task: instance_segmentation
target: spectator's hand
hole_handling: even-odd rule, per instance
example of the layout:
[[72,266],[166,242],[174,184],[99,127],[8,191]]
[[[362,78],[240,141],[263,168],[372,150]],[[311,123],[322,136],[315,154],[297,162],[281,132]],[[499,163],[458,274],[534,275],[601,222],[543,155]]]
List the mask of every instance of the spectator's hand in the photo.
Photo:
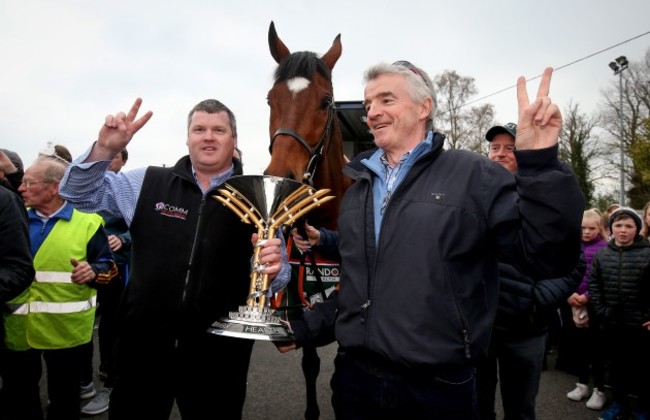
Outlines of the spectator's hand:
[[[267,266],[262,271],[263,274],[268,274],[270,281],[277,275],[281,268],[282,263],[281,250],[280,251],[281,243],[280,238],[273,238],[267,240],[263,243],[259,253],[259,264]],[[256,233],[252,235],[252,242],[254,247],[258,242],[258,236]]]
[[114,252],[118,251],[122,248],[123,244],[123,243],[119,237],[115,235],[108,235],[108,241],[110,249]]
[[301,252],[304,252],[308,250],[313,246],[317,246],[320,241],[320,231],[307,223],[305,223],[305,231],[307,235],[307,238],[303,238],[298,232],[298,228],[293,228],[291,231],[292,236],[296,245]]
[[557,105],[551,102],[549,95],[551,78],[553,69],[549,67],[544,70],[538,90],[536,99],[530,104],[526,86],[526,81],[524,77],[519,77],[517,84],[518,112],[518,119],[517,134],[515,144],[516,150],[531,150],[547,148],[551,147],[557,144],[562,124],[562,119],[560,111]]
[[293,350],[296,350],[297,346],[296,346],[295,342],[280,341],[274,341],[273,343],[276,347],[280,353],[286,353]]
[[572,307],[572,314],[573,320],[577,328],[588,328],[589,324],[589,317],[587,309],[584,307]]
[[72,257],[70,261],[74,268],[71,275],[71,279],[73,283],[78,284],[83,284],[91,282],[98,276],[87,261],[80,262]]
[[4,172],[6,174],[11,174],[17,171],[16,167],[13,163],[7,156],[5,153],[0,150],[0,171]]
[[[297,344],[293,341],[274,341],[273,343],[276,347],[280,353],[286,353],[290,351],[298,349],[297,348]],[[291,331],[291,326],[289,322],[285,320],[281,320],[280,322],[287,328],[287,330]]]
[[106,116],[104,124],[100,130],[98,139],[87,161],[112,160],[119,152],[125,148],[131,140],[134,134],[148,122],[152,115],[151,111],[146,112],[143,116],[136,120],[136,117],[142,102],[142,98],[137,98],[128,113],[120,112],[114,115],[110,115]]
[[573,293],[567,300],[567,301],[571,306],[576,307],[580,307],[586,305],[588,301],[588,299],[585,295],[581,295],[576,293]]

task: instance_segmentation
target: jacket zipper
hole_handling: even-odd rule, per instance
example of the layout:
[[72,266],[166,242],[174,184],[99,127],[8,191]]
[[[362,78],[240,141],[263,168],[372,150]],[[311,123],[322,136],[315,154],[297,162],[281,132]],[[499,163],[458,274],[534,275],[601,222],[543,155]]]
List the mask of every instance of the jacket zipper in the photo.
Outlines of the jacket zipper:
[[[206,197],[205,193],[202,197],[198,212],[197,221],[192,245],[190,255],[187,266],[186,275],[184,280],[183,289],[180,305],[182,310],[186,307],[187,291],[188,287],[192,269],[194,259],[197,246],[200,228],[205,204],[206,202]],[[178,336],[175,340],[175,348],[178,348]]]

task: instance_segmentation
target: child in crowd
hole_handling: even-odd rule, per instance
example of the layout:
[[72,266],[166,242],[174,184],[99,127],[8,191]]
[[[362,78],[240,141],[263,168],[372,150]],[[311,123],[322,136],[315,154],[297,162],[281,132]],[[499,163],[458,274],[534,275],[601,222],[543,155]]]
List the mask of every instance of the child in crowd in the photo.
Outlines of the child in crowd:
[[627,419],[633,407],[629,397],[631,393],[637,396],[634,419],[647,419],[650,400],[649,384],[650,372],[650,284],[650,243],[640,235],[643,223],[636,211],[627,207],[620,207],[613,212],[608,221],[612,235],[607,247],[598,252],[593,259],[588,287],[595,318],[603,327],[604,346],[609,357],[610,365],[610,379],[613,390],[613,401],[600,416],[601,420]]
[[589,396],[589,385],[590,374],[593,374],[594,387],[586,406],[591,409],[598,410],[602,409],[606,401],[604,389],[604,369],[603,352],[600,345],[599,330],[589,304],[588,281],[593,258],[598,251],[607,246],[607,236],[603,223],[603,214],[596,208],[587,210],[583,213],[582,228],[582,247],[587,265],[587,269],[581,282],[574,293],[566,300],[572,310],[575,327],[568,330],[567,334],[573,335],[570,341],[575,348],[575,353],[580,356],[574,359],[578,381],[576,388],[567,394],[567,398],[576,401],[580,401]]

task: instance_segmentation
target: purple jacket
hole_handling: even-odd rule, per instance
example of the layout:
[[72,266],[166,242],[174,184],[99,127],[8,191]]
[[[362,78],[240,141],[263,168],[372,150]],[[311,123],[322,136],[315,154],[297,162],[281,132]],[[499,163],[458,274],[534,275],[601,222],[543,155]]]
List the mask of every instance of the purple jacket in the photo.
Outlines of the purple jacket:
[[591,242],[582,242],[582,247],[587,265],[586,271],[583,277],[581,282],[577,288],[576,293],[580,295],[587,294],[588,296],[588,280],[592,265],[592,260],[595,254],[602,248],[607,246],[607,241],[599,237]]

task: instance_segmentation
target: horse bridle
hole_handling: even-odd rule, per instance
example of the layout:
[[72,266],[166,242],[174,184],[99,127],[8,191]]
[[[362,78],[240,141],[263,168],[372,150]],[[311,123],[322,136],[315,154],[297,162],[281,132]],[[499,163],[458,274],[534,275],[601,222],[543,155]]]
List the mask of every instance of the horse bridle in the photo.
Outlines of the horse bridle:
[[302,182],[313,186],[313,180],[319,161],[321,160],[326,143],[326,141],[330,134],[333,121],[333,117],[335,112],[335,104],[333,99],[328,107],[327,121],[320,139],[314,148],[310,147],[309,143],[297,132],[295,130],[288,128],[278,128],[271,139],[269,151],[272,155],[272,147],[277,136],[282,135],[287,135],[292,137],[308,151],[310,158],[306,169],[302,177]]

